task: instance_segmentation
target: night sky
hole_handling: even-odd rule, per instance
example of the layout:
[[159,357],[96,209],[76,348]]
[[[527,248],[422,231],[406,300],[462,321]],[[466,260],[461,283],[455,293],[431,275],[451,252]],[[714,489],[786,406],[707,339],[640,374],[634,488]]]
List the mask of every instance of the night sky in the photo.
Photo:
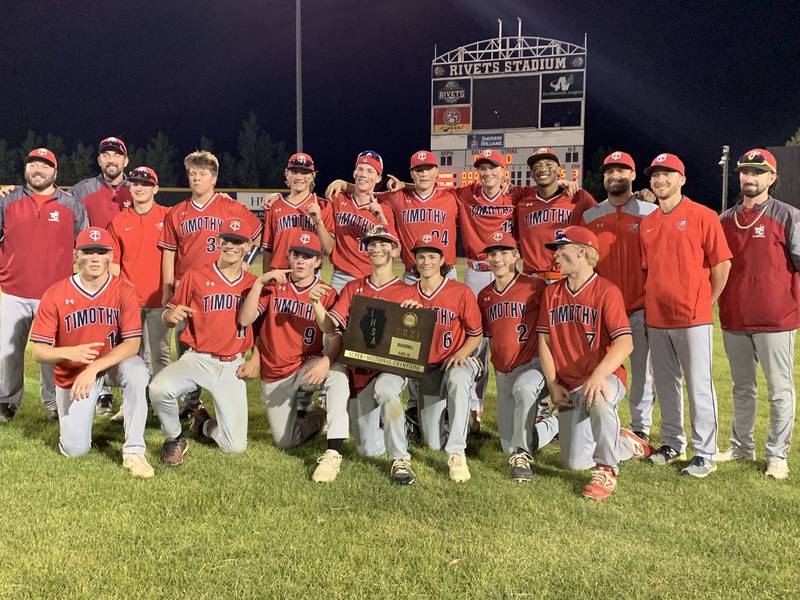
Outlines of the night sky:
[[[497,17],[504,20],[504,34],[516,34],[516,16],[523,17],[523,33],[581,44],[588,33],[586,157],[600,145],[632,152],[641,170],[659,151],[675,152],[685,160],[688,180],[685,193],[716,208],[719,203],[720,170],[717,164],[722,144],[731,144],[733,158],[751,146],[782,145],[800,125],[800,45],[797,41],[800,6],[797,2],[656,2],[647,0],[619,2],[546,2],[535,0],[394,1],[304,0],[303,10],[304,112],[305,150],[315,156],[322,184],[334,177],[350,177],[355,154],[366,147],[381,152],[391,173],[407,176],[408,155],[430,143],[430,64],[437,44],[439,53],[497,35]],[[140,146],[162,129],[182,155],[194,148],[203,134],[215,139],[215,151],[234,150],[239,126],[251,107],[268,133],[294,147],[294,1],[222,0],[115,2],[2,1],[3,33],[0,43],[0,136],[16,146],[28,130],[61,135],[69,148],[79,140],[91,144],[112,133]]]

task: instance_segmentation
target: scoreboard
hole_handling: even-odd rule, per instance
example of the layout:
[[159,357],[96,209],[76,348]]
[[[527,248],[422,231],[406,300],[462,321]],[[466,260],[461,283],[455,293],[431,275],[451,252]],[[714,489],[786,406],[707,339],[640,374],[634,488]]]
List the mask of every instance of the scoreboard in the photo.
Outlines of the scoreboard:
[[513,185],[533,185],[526,161],[534,149],[543,146],[551,147],[559,156],[563,166],[562,177],[579,181],[583,178],[586,71],[586,47],[560,40],[522,36],[521,29],[517,36],[502,37],[502,30],[496,38],[472,43],[436,56],[431,64],[431,149],[439,160],[440,185],[463,185],[477,180],[477,173],[472,166],[475,155],[485,148],[498,149],[506,158],[509,179]]

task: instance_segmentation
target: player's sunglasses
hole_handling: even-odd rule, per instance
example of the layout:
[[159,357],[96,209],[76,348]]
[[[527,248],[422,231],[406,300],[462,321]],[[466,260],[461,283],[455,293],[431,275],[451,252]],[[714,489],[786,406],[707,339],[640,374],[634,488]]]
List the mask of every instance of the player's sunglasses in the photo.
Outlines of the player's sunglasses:
[[357,158],[369,158],[378,161],[383,166],[383,161],[381,156],[377,152],[370,150],[367,150],[360,152]]
[[87,248],[80,250],[82,254],[87,255],[108,255],[111,251],[110,249],[102,248]]
[[754,154],[746,154],[741,156],[738,161],[737,166],[742,167],[748,166],[753,167],[765,167],[771,170],[772,166],[764,156],[760,153],[756,153]]

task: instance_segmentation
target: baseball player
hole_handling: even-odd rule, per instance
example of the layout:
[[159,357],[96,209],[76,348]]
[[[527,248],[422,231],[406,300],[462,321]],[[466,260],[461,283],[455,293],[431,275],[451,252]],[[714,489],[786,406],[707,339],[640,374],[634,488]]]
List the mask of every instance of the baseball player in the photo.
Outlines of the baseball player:
[[92,227],[84,230],[76,238],[74,255],[78,273],[56,283],[45,292],[38,307],[31,334],[34,361],[55,366],[56,397],[60,431],[59,450],[67,457],[82,456],[89,452],[96,403],[106,372],[121,386],[123,395],[125,438],[122,464],[132,475],[142,478],[153,477],[154,471],[145,457],[144,433],[147,411],[145,392],[149,378],[146,366],[138,354],[142,330],[137,296],[132,284],[108,273],[113,251],[113,242],[107,230]]
[[[213,263],[219,256],[219,233],[224,220],[235,219],[247,223],[247,230],[251,232],[253,242],[259,239],[262,229],[259,219],[240,203],[215,191],[219,167],[218,159],[208,151],[195,151],[186,156],[184,163],[192,196],[169,209],[158,246],[162,251],[162,306],[170,300],[183,276],[190,267]],[[181,410],[181,418],[187,416],[199,403],[199,390],[189,394]],[[182,332],[184,324],[182,320],[176,327],[176,338]],[[254,259],[256,250],[252,250],[246,260],[250,264]],[[182,354],[185,349],[178,340],[178,355]]]
[[639,233],[642,219],[657,209],[656,205],[633,196],[632,185],[636,177],[636,170],[633,158],[625,152],[616,151],[611,153],[604,159],[602,167],[604,187],[608,193],[608,198],[596,206],[590,208],[583,213],[581,223],[593,232],[598,238],[600,259],[595,268],[596,272],[616,285],[622,292],[633,335],[633,350],[630,356],[631,372],[630,402],[631,428],[639,438],[648,440],[655,400],[652,367],[644,319],[644,291],[646,272],[642,267]]
[[787,456],[789,451],[796,404],[795,386],[793,378],[795,333],[800,323],[800,210],[772,197],[770,192],[778,177],[775,156],[765,149],[756,148],[744,153],[737,162],[743,201],[722,214],[720,218],[725,236],[733,254],[732,264],[727,283],[719,299],[719,313],[733,384],[733,418],[732,447],[717,455],[716,461],[755,460],[753,432],[756,416],[757,394],[756,364],[760,363],[765,374],[770,411],[770,425],[766,445],[766,476],[785,480],[789,474]]
[[[341,335],[336,334],[329,337],[325,346],[317,318],[324,319],[325,311],[332,306],[337,296],[335,291],[321,282],[318,274],[322,260],[321,244],[315,234],[303,231],[295,233],[289,249],[289,269],[269,271],[255,281],[239,312],[239,325],[249,326],[261,315],[265,315],[256,336],[261,362],[261,398],[265,405],[274,441],[281,449],[299,445],[318,433],[326,421],[326,411],[313,406],[304,418],[297,419],[296,393],[302,386],[308,390],[325,389],[327,414],[327,450],[319,460],[311,479],[318,482],[333,482],[340,470],[344,441],[350,436],[347,407],[350,394],[348,377],[345,368],[336,362],[341,350]],[[319,285],[329,292],[312,302],[310,296],[311,289]]]
[[553,253],[547,249],[546,244],[554,238],[557,231],[562,230],[568,225],[580,223],[583,212],[595,205],[595,201],[589,193],[581,189],[571,192],[571,187],[564,181],[558,179],[561,166],[559,157],[552,149],[543,147],[535,150],[527,161],[536,187],[513,186],[509,191],[515,202],[515,231],[520,243],[520,250],[524,265],[524,272],[544,279],[548,282],[557,281],[561,276],[554,262]]
[[[405,377],[389,373],[379,373],[362,369],[352,369],[351,374],[354,392],[358,393],[351,407],[350,416],[358,453],[364,456],[377,456],[388,453],[392,461],[391,476],[394,482],[403,485],[411,485],[415,479],[407,444],[405,421],[401,395],[408,382]],[[385,227],[379,226],[366,233],[364,241],[373,268],[369,276],[348,282],[329,311],[315,307],[321,330],[329,334],[346,329],[352,300],[357,295],[400,303],[404,307],[414,308],[421,306],[415,287],[406,284],[393,274],[393,262],[398,259],[400,252],[400,242],[396,235]],[[309,296],[312,302],[319,302],[328,292],[327,287],[317,284],[310,292]]]
[[[131,205],[132,200],[128,182],[123,172],[129,161],[125,143],[120,138],[109,137],[100,141],[98,148],[98,164],[101,170],[100,175],[82,180],[69,189],[74,198],[82,202],[86,210],[89,225],[106,229],[114,217]],[[111,387],[105,384],[97,401],[97,414],[108,414],[112,412],[113,399]],[[118,247],[115,252],[115,260],[119,259]]]
[[[24,177],[26,186],[15,188],[0,199],[0,330],[0,423],[5,423],[14,416],[22,401],[24,377],[24,352],[33,319],[43,293],[52,285],[73,273],[73,244],[78,233],[87,226],[86,213],[83,205],[69,194],[56,188],[57,160],[53,152],[45,148],[38,148],[29,152],[25,160]],[[42,364],[40,368],[40,393],[49,420],[58,419],[52,364]]]
[[529,482],[533,477],[531,453],[548,444],[558,433],[558,421],[556,416],[545,417],[538,402],[546,384],[539,365],[536,326],[544,284],[541,280],[520,274],[516,269],[519,254],[516,241],[511,234],[501,230],[490,235],[485,242],[484,254],[495,279],[478,294],[478,302],[482,317],[484,334],[490,338],[491,361],[495,369],[497,392],[497,426],[503,452],[509,455],[511,478],[518,482]]
[[148,167],[138,167],[129,173],[128,178],[133,204],[112,219],[108,229],[120,252],[119,265],[112,264],[112,273],[117,269],[122,277],[135,286],[139,300],[143,330],[142,356],[152,376],[170,363],[170,347],[169,332],[161,318],[162,308],[161,252],[157,247],[169,209],[156,203],[155,198],[159,188],[157,174]]
[[[199,387],[206,389],[213,398],[217,419],[212,418],[202,406],[196,407],[190,431],[201,439],[213,439],[223,452],[243,453],[247,445],[248,412],[245,378],[254,378],[258,375],[259,355],[253,344],[252,329],[238,324],[237,315],[240,305],[257,278],[244,269],[244,260],[258,229],[248,220],[229,218],[218,228],[219,235],[214,245],[220,250],[217,260],[210,264],[200,263],[183,274],[174,297],[167,302],[162,318],[169,328],[187,321],[180,340],[189,348],[184,354],[154,377],[149,387],[150,401],[161,422],[161,429],[165,437],[161,461],[170,466],[181,465],[189,443],[182,435],[177,398]],[[253,347],[251,359],[245,359],[245,355]]]
[[427,372],[424,380],[412,384],[419,386],[419,418],[423,438],[430,449],[447,451],[450,480],[458,482],[468,481],[471,477],[465,455],[466,439],[469,428],[470,390],[481,369],[480,362],[472,356],[481,344],[482,334],[481,314],[474,294],[465,284],[445,278],[451,267],[444,262],[445,249],[440,239],[427,233],[412,246],[416,262],[413,274],[419,277],[417,288],[422,306],[436,311],[436,321],[428,363],[436,369]]
[[689,398],[694,455],[689,465],[682,469],[682,474],[703,478],[716,469],[717,402],[711,368],[713,306],[725,286],[730,268],[731,253],[717,215],[710,209],[687,198],[681,190],[686,181],[684,164],[676,155],[664,153],[658,155],[644,173],[650,177],[651,189],[659,201],[659,209],[644,218],[640,224],[642,263],[647,272],[645,288],[645,319],[662,422],[660,448],[648,458],[652,463],[661,465],[683,459],[686,443],[683,427],[683,404],[681,369],[685,377]]
[[554,405],[559,408],[559,441],[562,460],[568,469],[593,468],[592,479],[583,489],[582,496],[603,501],[617,488],[618,461],[649,456],[650,449],[646,442],[627,430],[620,428],[617,406],[625,397],[625,370],[623,362],[633,349],[631,329],[621,291],[609,281],[597,275],[592,267],[597,264],[599,243],[596,236],[585,227],[569,226],[548,244],[564,277],[561,281],[545,289],[538,318],[539,348],[543,373]]
[[336,181],[329,186],[331,193],[326,195],[330,200],[334,216],[336,244],[331,259],[334,267],[331,285],[338,293],[348,281],[366,276],[371,273],[371,265],[366,249],[363,245],[363,236],[375,226],[382,225],[391,230],[395,229],[394,217],[391,211],[382,209],[375,196],[375,188],[380,181],[383,171],[383,160],[376,152],[368,150],[358,154],[353,175],[354,184],[347,184],[344,192],[334,192]]
[[297,231],[305,231],[316,233],[320,240],[323,252],[327,257],[332,253],[335,246],[333,212],[329,203],[323,199],[322,203],[313,191],[316,175],[315,165],[311,156],[304,153],[295,153],[289,159],[284,174],[290,193],[286,196],[279,196],[265,212],[264,219],[263,254],[263,271],[288,268],[288,249]]

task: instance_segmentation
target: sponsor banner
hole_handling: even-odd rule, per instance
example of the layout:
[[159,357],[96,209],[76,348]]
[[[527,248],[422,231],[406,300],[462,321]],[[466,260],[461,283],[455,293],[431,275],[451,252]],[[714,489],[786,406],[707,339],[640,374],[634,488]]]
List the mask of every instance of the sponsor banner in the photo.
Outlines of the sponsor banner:
[[471,109],[468,107],[452,107],[448,108],[434,108],[433,123],[433,133],[445,133],[465,131],[471,130]]
[[560,74],[546,74],[542,76],[542,99],[568,99],[582,98],[584,94],[584,72],[571,72]]
[[467,147],[469,149],[497,148],[499,149],[505,146],[504,133],[498,133],[496,134],[468,134]]
[[434,82],[433,86],[432,105],[437,106],[460,105],[470,104],[471,100],[471,79],[449,79]]
[[275,192],[269,192],[266,191],[262,192],[235,192],[235,199],[259,217],[263,218],[264,210],[262,206],[262,203],[265,197],[270,196]]
[[586,64],[586,54],[567,56],[555,56],[521,59],[494,60],[488,61],[476,61],[432,66],[432,79],[467,77],[473,77],[487,75],[534,73],[553,71],[562,71],[578,69],[584,69]]

